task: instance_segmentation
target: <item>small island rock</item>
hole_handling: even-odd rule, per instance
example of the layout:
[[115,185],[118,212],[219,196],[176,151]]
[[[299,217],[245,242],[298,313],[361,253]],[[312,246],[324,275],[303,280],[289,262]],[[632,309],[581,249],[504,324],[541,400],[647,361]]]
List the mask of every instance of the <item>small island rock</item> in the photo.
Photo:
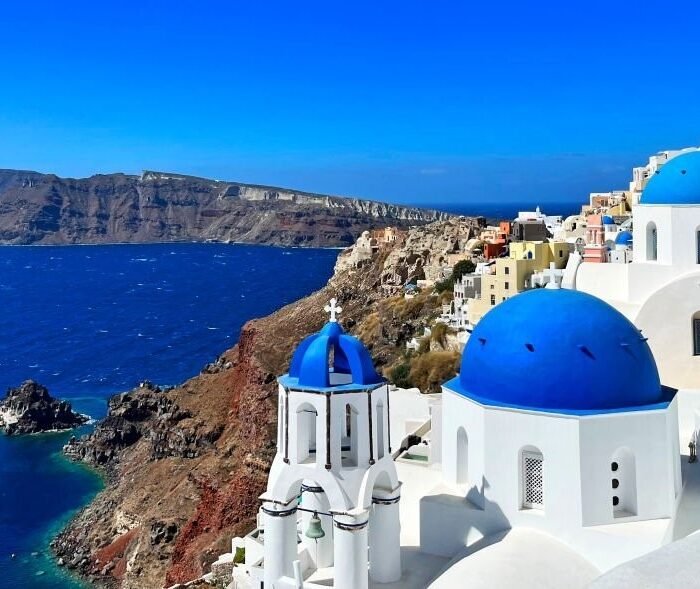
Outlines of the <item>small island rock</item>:
[[6,435],[15,435],[69,429],[76,427],[86,422],[88,418],[73,411],[70,404],[66,401],[53,398],[45,387],[29,379],[18,387],[8,389],[6,397],[0,403],[0,425]]

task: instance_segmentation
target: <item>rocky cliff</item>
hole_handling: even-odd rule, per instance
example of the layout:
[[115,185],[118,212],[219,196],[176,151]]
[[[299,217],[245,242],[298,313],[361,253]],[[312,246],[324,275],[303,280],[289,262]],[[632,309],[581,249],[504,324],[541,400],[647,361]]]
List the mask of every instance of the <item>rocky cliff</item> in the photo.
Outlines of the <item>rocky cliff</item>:
[[14,170],[0,170],[0,244],[53,244],[186,241],[221,241],[296,246],[336,247],[350,245],[361,232],[372,227],[416,225],[448,218],[445,213],[350,198],[335,197],[265,186],[252,185],[155,172],[145,172],[140,176],[118,174],[98,175],[82,179],[61,178],[54,175]]
[[[335,296],[343,307],[342,325],[365,341],[381,371],[405,356],[405,345],[440,309],[440,299],[428,292],[410,300],[386,294],[382,281],[389,269],[387,259],[395,267],[411,259],[401,243],[383,245],[372,259],[360,269],[345,268],[337,272],[327,287],[262,319],[252,320],[243,327],[238,344],[186,383],[166,391],[147,383],[132,391],[112,398],[108,416],[89,437],[72,441],[65,449],[70,457],[96,465],[108,474],[106,489],[68,525],[52,545],[61,561],[98,585],[128,588],[155,588],[193,580],[206,572],[219,554],[230,551],[231,538],[252,530],[270,464],[275,452],[277,388],[276,377],[285,372],[292,352],[304,336],[320,328],[327,319],[322,307]],[[439,234],[447,225],[439,222],[432,227]],[[402,276],[408,269],[396,267],[395,271]],[[455,371],[453,358],[448,370]]]
[[6,435],[16,435],[70,429],[86,423],[88,418],[73,411],[70,404],[66,401],[57,400],[51,396],[46,388],[30,379],[18,387],[9,389],[5,397],[0,403],[0,426]]

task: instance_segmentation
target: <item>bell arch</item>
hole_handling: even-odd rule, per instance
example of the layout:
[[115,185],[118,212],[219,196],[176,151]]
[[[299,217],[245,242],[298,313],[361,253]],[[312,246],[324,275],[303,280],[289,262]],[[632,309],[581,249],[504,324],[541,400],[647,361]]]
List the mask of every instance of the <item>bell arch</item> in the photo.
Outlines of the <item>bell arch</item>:
[[299,464],[309,464],[316,462],[317,450],[317,443],[318,435],[317,431],[318,413],[315,407],[309,403],[303,403],[296,408],[296,437],[297,441],[296,462]]

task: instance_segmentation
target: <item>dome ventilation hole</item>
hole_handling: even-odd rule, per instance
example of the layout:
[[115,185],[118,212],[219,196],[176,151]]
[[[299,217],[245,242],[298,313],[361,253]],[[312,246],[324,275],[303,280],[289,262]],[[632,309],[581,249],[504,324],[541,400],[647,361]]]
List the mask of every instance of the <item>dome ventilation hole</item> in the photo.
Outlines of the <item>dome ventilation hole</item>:
[[533,352],[534,352],[535,349],[533,344],[529,343],[526,343],[525,346],[528,351]]
[[584,345],[579,345],[578,347],[583,354],[592,359],[595,359],[595,357],[591,350],[586,346]]

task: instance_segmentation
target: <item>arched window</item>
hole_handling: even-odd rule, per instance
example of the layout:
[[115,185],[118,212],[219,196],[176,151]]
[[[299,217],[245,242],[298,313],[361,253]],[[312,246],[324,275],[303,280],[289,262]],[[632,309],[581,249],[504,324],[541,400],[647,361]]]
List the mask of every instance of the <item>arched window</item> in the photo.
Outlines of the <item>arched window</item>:
[[629,448],[621,448],[616,450],[611,459],[610,467],[611,477],[611,491],[612,497],[611,502],[614,517],[625,517],[636,515],[637,509],[636,476],[635,459],[633,454]]
[[468,437],[464,428],[460,427],[457,432],[456,457],[456,470],[455,468],[456,482],[459,484],[466,484],[468,481]]
[[357,466],[358,462],[358,442],[357,438],[358,428],[358,414],[356,410],[352,405],[348,403],[345,408],[345,430],[342,443],[342,466]]
[[693,354],[696,356],[700,356],[700,310],[693,315],[692,322],[693,349]]
[[377,427],[377,458],[380,459],[384,457],[385,451],[385,427],[384,406],[381,400],[377,405],[376,415]]
[[648,261],[657,261],[657,229],[655,223],[651,222],[647,224],[646,235],[647,257]]
[[526,447],[521,450],[520,461],[520,476],[521,498],[521,505],[523,509],[544,509],[544,475],[543,454],[536,447]]
[[297,463],[314,463],[316,459],[317,437],[317,412],[313,406],[309,403],[305,403],[297,409],[296,415],[297,431],[296,429],[297,443]]

